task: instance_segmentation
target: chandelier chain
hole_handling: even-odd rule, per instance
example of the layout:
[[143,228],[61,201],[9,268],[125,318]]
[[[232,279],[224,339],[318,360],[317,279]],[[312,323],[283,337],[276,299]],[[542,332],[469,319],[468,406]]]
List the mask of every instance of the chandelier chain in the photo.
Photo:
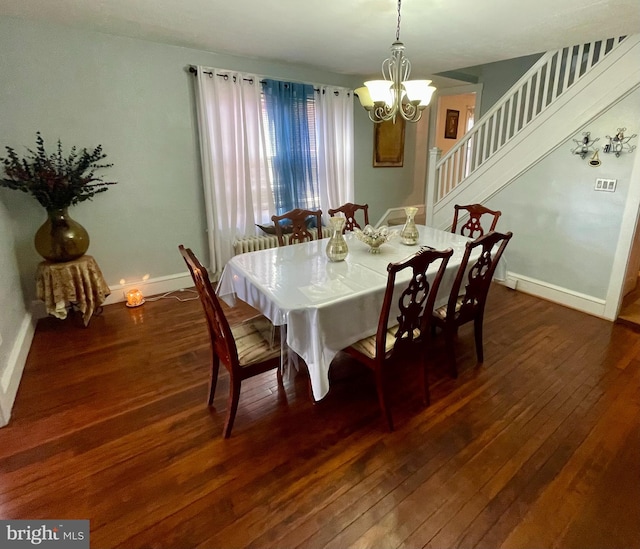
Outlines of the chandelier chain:
[[398,13],[397,20],[396,41],[399,41],[400,33],[401,13],[401,0],[398,0],[398,4],[397,11]]

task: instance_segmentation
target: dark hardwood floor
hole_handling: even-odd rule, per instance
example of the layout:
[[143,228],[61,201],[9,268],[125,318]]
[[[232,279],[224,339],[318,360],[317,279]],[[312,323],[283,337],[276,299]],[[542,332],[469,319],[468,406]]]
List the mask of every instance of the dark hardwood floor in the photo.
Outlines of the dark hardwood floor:
[[[84,329],[78,318],[40,320],[9,425],[0,430],[0,514],[3,519],[90,519],[92,548],[369,547],[640,548],[640,332],[497,286],[492,288],[486,313],[484,366],[475,364],[471,326],[461,328],[458,343],[460,377],[447,377],[441,337],[434,339],[431,407],[421,405],[420,378],[414,364],[403,365],[393,376],[390,400],[397,431],[389,433],[379,411],[371,373],[342,357],[334,363],[330,395],[315,405],[310,402],[305,371],[279,387],[274,371],[245,382],[231,439],[221,439],[228,386],[226,371],[219,382],[214,411],[206,407],[209,349],[200,303],[162,300],[129,310],[121,304],[109,306]],[[231,313],[238,319],[247,313],[247,309]]]

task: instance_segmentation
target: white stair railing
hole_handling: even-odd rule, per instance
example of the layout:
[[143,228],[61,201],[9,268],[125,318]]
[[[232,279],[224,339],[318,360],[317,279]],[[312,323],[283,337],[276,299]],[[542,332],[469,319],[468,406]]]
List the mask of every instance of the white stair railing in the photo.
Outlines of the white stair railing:
[[433,199],[436,203],[450,193],[511,139],[543,112],[552,103],[622,42],[624,37],[596,41],[576,46],[567,47],[544,54],[529,70],[474,126],[467,134],[432,167],[430,163],[428,188],[436,191],[429,195],[428,200]]

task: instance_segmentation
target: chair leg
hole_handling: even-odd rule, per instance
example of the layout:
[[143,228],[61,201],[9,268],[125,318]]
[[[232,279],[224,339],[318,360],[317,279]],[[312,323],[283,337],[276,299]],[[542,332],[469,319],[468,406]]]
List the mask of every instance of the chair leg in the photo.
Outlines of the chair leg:
[[424,403],[427,408],[430,404],[430,394],[428,378],[428,364],[426,358],[423,361],[423,393]]
[[208,406],[211,406],[213,403],[218,378],[220,361],[218,356],[212,352],[211,367],[211,372],[209,393],[208,402]]
[[445,345],[450,364],[450,374],[453,378],[457,378],[458,375],[456,362],[454,341],[457,330],[457,327],[453,326],[446,326],[444,329]]
[[375,377],[376,383],[379,402],[382,411],[387,421],[390,432],[394,430],[393,422],[390,410],[387,403],[386,392],[384,381],[384,374],[383,370],[381,366],[376,366],[375,371]]
[[223,434],[225,439],[230,437],[231,432],[237,411],[240,394],[241,382],[242,381],[234,379],[231,375],[230,384],[231,384],[227,408],[227,415],[224,427]]
[[484,362],[483,349],[483,314],[479,314],[474,319],[474,330],[475,342],[477,358],[478,363],[481,364]]

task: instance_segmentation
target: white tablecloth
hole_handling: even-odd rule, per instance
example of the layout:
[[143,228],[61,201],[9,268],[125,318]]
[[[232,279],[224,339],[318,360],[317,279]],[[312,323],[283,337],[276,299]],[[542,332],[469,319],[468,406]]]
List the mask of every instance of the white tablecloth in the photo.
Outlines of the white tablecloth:
[[[337,352],[364,337],[375,334],[387,280],[387,264],[401,260],[414,253],[424,244],[440,250],[451,247],[454,251],[438,294],[436,306],[445,304],[463,255],[468,238],[428,227],[419,226],[420,240],[417,246],[404,246],[398,237],[382,245],[379,254],[369,254],[367,246],[359,241],[350,233],[345,234],[350,252],[344,262],[331,263],[324,252],[328,239],[247,253],[232,257],[223,271],[217,290],[219,296],[232,306],[236,296],[258,309],[276,325],[287,325],[286,340],[289,347],[304,359],[308,366],[314,398],[319,401],[329,390],[329,365]],[[409,273],[400,273],[397,278],[397,286],[409,280]],[[436,273],[438,264],[430,272]]]

